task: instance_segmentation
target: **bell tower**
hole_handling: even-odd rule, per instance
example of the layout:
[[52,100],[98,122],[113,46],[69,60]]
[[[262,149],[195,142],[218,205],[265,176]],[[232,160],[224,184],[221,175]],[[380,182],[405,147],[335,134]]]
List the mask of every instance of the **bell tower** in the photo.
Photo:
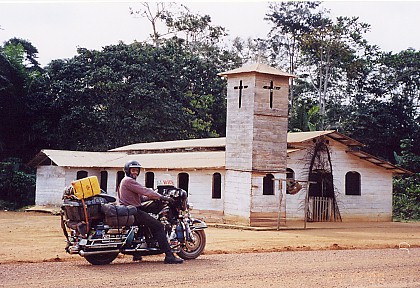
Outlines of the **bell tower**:
[[273,181],[273,178],[285,178],[286,169],[288,114],[288,99],[289,79],[294,76],[264,64],[258,63],[218,74],[227,78],[227,116],[226,139],[226,168],[224,206],[225,219],[227,223],[255,226],[262,222],[269,222],[272,217],[276,222],[280,204],[278,181]]

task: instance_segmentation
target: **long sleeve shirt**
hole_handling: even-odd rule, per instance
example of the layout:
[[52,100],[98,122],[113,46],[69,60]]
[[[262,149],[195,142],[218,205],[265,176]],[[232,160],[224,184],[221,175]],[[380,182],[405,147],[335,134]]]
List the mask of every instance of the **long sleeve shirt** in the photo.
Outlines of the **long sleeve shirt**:
[[133,178],[126,176],[121,181],[118,193],[119,199],[119,203],[122,205],[132,205],[137,207],[141,205],[142,200],[149,199],[160,199],[161,195],[153,190],[154,189],[147,188],[142,185]]

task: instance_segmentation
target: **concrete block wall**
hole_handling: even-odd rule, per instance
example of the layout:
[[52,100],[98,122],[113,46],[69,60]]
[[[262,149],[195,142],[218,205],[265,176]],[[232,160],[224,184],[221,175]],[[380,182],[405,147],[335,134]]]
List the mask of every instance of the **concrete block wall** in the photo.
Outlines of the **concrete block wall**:
[[[251,212],[279,212],[279,206],[283,196],[282,193],[282,186],[278,180],[274,180],[274,195],[263,195],[263,178],[267,175],[260,173],[254,173],[252,179],[252,195]],[[274,173],[273,175],[275,179],[280,179],[285,178],[285,174],[278,173]]]
[[[336,198],[343,221],[392,221],[392,173],[385,170],[367,161],[364,161],[353,155],[345,152],[348,147],[330,139],[331,156],[333,167],[334,184],[338,192]],[[304,220],[304,202],[306,194],[306,189],[302,189],[297,195],[286,195],[287,215],[287,219],[296,220]],[[287,167],[293,169],[295,173],[295,178],[305,180],[308,172],[302,168],[308,160],[306,158],[305,151],[300,151],[289,154]],[[345,195],[345,174],[350,171],[355,171],[361,174],[361,195]]]
[[[243,224],[249,223],[250,210],[251,206],[251,193],[252,173],[248,172],[239,171],[233,170],[226,170],[225,184],[224,207],[225,215],[229,223],[229,217],[236,220],[232,221],[239,222],[243,222]],[[238,216],[238,219],[237,219],[233,216]]]
[[35,205],[61,205],[62,201],[61,199],[63,194],[64,188],[66,185],[66,169],[62,167],[52,166],[40,166],[37,168],[36,179],[36,192]]

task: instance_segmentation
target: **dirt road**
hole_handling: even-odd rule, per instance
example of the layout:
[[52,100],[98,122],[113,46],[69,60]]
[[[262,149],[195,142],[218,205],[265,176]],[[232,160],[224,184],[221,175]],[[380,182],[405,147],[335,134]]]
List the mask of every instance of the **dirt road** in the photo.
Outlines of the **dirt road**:
[[119,258],[112,264],[104,266],[93,266],[82,260],[77,261],[32,263],[4,264],[0,265],[0,287],[40,287],[44,288],[55,287],[171,287],[318,287],[420,287],[420,248],[407,251],[393,249],[317,251],[255,253],[205,255],[195,260],[191,260],[179,265],[163,265],[161,256],[148,257],[142,262],[132,262],[130,257]]
[[308,223],[308,229],[303,230],[301,224],[290,224],[280,231],[252,231],[241,229],[223,229],[211,227],[206,229],[207,243],[205,254],[196,259],[180,265],[163,265],[163,255],[145,257],[142,263],[133,262],[130,256],[121,256],[110,265],[98,267],[90,265],[82,258],[76,255],[69,255],[64,252],[65,241],[59,223],[59,216],[40,213],[32,213],[0,212],[0,287],[100,287],[116,285],[126,287],[182,287],[186,286],[199,287],[315,287],[321,286],[332,287],[420,287],[420,223]]

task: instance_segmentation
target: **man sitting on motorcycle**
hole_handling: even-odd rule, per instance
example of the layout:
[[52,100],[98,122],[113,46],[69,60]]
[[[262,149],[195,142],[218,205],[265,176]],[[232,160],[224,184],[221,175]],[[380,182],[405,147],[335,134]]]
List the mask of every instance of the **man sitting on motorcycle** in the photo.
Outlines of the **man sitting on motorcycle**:
[[[172,252],[165,233],[163,224],[146,212],[152,212],[156,213],[160,211],[150,211],[150,205],[148,209],[141,203],[146,200],[161,200],[169,202],[173,202],[172,198],[163,196],[151,189],[145,187],[136,181],[136,179],[139,175],[141,166],[139,162],[135,161],[130,161],[125,164],[124,168],[125,176],[122,180],[119,187],[118,192],[119,203],[122,205],[132,205],[137,207],[137,215],[135,215],[135,225],[144,225],[149,227],[157,241],[161,250],[165,253],[164,264],[175,264],[182,263],[183,260],[175,256]],[[134,260],[139,260],[139,258],[134,258]],[[154,206],[159,207],[160,205],[156,205]]]

